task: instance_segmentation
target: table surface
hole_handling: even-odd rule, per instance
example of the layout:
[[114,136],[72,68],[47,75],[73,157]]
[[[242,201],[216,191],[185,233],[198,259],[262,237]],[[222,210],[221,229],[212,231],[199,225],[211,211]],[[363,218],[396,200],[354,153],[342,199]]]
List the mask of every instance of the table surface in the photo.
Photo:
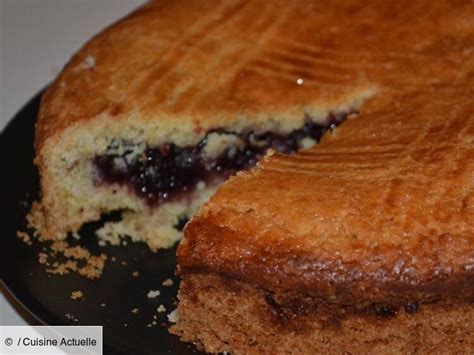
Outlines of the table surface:
[[[50,82],[57,74],[73,53],[78,49],[91,37],[109,24],[122,17],[145,1],[141,0],[0,0],[0,128],[3,130],[7,123],[24,104]],[[0,325],[24,325],[35,321],[28,315],[4,289],[0,287]]]

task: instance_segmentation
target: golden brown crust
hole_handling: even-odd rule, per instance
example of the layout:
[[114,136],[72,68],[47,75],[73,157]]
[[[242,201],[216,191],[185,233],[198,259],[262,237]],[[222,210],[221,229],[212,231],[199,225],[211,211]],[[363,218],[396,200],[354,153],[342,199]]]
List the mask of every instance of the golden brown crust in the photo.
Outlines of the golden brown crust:
[[[305,37],[295,42],[285,34],[291,26],[295,28],[288,33],[300,37],[308,28],[301,28],[294,19],[303,16],[306,7],[283,3],[284,7],[265,1],[172,1],[152,1],[95,37],[74,56],[43,97],[37,128],[36,147],[38,154],[46,141],[59,135],[67,128],[105,117],[109,122],[164,120],[176,127],[180,125],[192,125],[196,131],[206,131],[210,127],[223,126],[239,118],[249,118],[256,122],[270,118],[301,119],[306,112],[318,112],[335,107],[370,89],[371,85],[363,72],[344,69],[336,63],[322,63],[314,59],[320,56],[318,52],[302,55],[292,54],[305,50]],[[337,66],[338,75],[331,76],[327,69]],[[297,85],[298,78],[304,78],[304,85]],[[283,69],[275,70],[275,66]]]
[[[347,70],[336,62],[319,59],[321,47],[315,47],[307,54],[304,45],[308,25],[301,27],[293,20],[302,16],[307,7],[281,1],[272,3],[265,1],[175,1],[164,0],[149,3],[95,37],[74,56],[43,96],[36,131],[36,161],[41,177],[42,205],[46,222],[41,234],[56,239],[65,237],[67,233],[77,231],[84,222],[97,220],[101,214],[114,209],[142,211],[146,208],[131,194],[126,193],[114,198],[106,189],[99,190],[90,184],[94,171],[87,164],[95,155],[103,153],[112,140],[138,142],[152,147],[171,142],[181,146],[197,144],[209,129],[224,127],[231,131],[257,130],[274,130],[280,133],[286,133],[303,125],[306,115],[319,122],[323,121],[329,112],[347,111],[356,108],[376,91],[363,70],[355,68]],[[289,28],[302,39],[295,42],[287,32]],[[303,85],[298,84],[298,79],[304,79]],[[359,50],[349,60],[357,57]]]
[[[263,284],[268,288],[302,290],[345,303],[379,301],[393,297],[435,298],[456,295],[464,297],[474,295],[474,249],[473,180],[474,162],[472,105],[465,90],[440,91],[407,95],[399,109],[386,105],[384,109],[365,114],[344,124],[316,148],[291,157],[273,156],[262,163],[258,169],[229,180],[186,227],[185,237],[178,250],[179,264],[182,272],[197,270],[220,273]],[[394,115],[405,118],[410,114],[410,122],[395,120]]]
[[[351,17],[351,34],[342,29],[309,38],[307,49],[326,43],[324,58],[331,58],[330,49],[343,57],[364,52],[362,59],[348,65],[345,58],[331,64],[359,70],[370,62],[370,70],[365,75],[380,88],[379,94],[362,108],[358,117],[343,124],[314,148],[291,157],[275,155],[267,159],[256,170],[241,174],[227,182],[191,222],[186,226],[185,238],[177,252],[182,273],[200,270],[230,275],[276,290],[282,289],[308,292],[343,303],[382,301],[395,297],[426,299],[451,296],[472,297],[474,293],[474,107],[473,96],[474,60],[471,54],[474,47],[474,7],[460,2],[416,3],[378,6],[373,2],[351,7],[357,16]],[[327,7],[320,16],[312,18],[313,25],[320,28],[337,13],[341,19],[347,8],[346,3]],[[356,29],[365,28],[365,36]]]
[[[188,229],[188,240],[180,250],[181,268],[201,268],[219,271],[228,263],[235,273],[244,274],[243,267],[258,267],[259,260],[266,255],[268,273],[257,276],[279,288],[300,272],[302,285],[315,285],[314,281],[325,279],[331,285],[334,280],[361,281],[360,293],[366,285],[362,281],[443,287],[451,277],[469,281],[473,271],[473,109],[472,98],[474,30],[474,9],[469,1],[403,2],[287,2],[254,0],[246,2],[162,1],[150,3],[96,37],[75,56],[44,96],[37,128],[36,145],[41,176],[47,216],[55,212],[57,221],[65,209],[54,200],[55,190],[46,160],[52,151],[42,154],[46,145],[54,146],[66,130],[77,126],[112,125],[127,122],[163,121],[170,126],[190,126],[197,132],[242,118],[255,123],[271,118],[300,119],[304,113],[321,112],[370,95],[372,87],[378,87],[378,96],[363,108],[361,116],[346,123],[319,147],[294,158],[276,157],[263,164],[262,168],[234,180],[224,188]],[[212,252],[202,250],[202,243],[216,243]],[[196,228],[201,221],[211,224],[208,228]],[[315,268],[313,273],[301,273],[309,265]],[[247,261],[241,258],[244,249],[250,253]],[[281,253],[281,265],[277,263],[277,252]]]
[[376,315],[346,313],[335,319],[323,309],[313,309],[309,311],[300,305],[293,304],[299,307],[296,313],[290,309],[273,301],[265,290],[250,284],[222,278],[212,275],[185,275],[181,283],[178,324],[171,330],[183,340],[195,343],[200,349],[213,353],[230,351],[234,354],[315,354],[349,353],[354,354],[425,354],[429,353],[450,354],[470,354],[474,348],[474,304],[462,302],[458,303],[442,303],[413,307],[401,308],[390,314]]
[[[115,122],[132,118],[141,121],[165,119],[175,125],[192,123],[198,129],[233,120],[237,117],[264,118],[286,115],[287,120],[314,109],[337,106],[369,87],[380,84],[387,90],[404,90],[451,80],[468,65],[469,52],[463,52],[472,45],[472,4],[468,1],[443,1],[432,3],[405,1],[389,4],[382,0],[366,3],[309,1],[302,3],[279,1],[228,1],[216,3],[209,1],[165,1],[149,3],[97,36],[76,54],[44,96],[38,123],[36,144],[39,151],[47,140],[59,134],[68,127],[90,121],[102,115]],[[303,79],[304,85],[296,85],[299,78]]]

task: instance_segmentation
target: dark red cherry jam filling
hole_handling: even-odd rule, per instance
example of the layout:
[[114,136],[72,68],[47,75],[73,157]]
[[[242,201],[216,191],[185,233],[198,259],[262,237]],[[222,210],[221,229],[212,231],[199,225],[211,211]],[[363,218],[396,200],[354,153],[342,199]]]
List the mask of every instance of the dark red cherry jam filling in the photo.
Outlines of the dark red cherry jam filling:
[[[188,192],[195,190],[199,181],[208,182],[218,178],[225,178],[240,170],[247,169],[255,165],[257,161],[263,157],[267,150],[271,148],[283,154],[291,154],[297,151],[302,139],[309,138],[318,141],[325,132],[333,127],[342,120],[332,116],[325,127],[309,121],[301,128],[296,130],[285,136],[269,132],[261,134],[250,132],[243,134],[236,134],[222,130],[210,131],[198,145],[189,147],[179,147],[173,144],[166,144],[159,147],[148,148],[140,155],[133,154],[133,145],[128,150],[126,143],[121,144],[126,147],[120,155],[115,153],[117,144],[111,144],[106,153],[94,158],[94,164],[98,173],[98,183],[115,183],[128,186],[151,205],[156,205],[177,198]],[[211,159],[202,153],[209,133],[233,134],[239,137],[242,144],[225,149],[219,156]]]

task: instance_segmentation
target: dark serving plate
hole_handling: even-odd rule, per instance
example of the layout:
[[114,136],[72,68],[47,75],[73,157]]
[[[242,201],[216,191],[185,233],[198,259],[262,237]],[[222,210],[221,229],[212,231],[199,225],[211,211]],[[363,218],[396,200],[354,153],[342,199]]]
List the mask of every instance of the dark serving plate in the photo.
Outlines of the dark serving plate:
[[[38,254],[44,245],[35,241],[31,247],[16,237],[17,230],[26,230],[25,217],[31,204],[38,196],[38,175],[33,163],[33,147],[34,127],[41,94],[38,94],[17,114],[1,134],[1,151],[3,156],[1,204],[2,208],[1,275],[3,283],[17,301],[41,323],[52,325],[103,325],[104,354],[183,354],[198,353],[194,347],[180,342],[179,338],[168,333],[167,314],[176,308],[176,297],[179,280],[174,274],[176,264],[175,249],[152,253],[144,243],[130,243],[126,246],[99,246],[91,225],[82,229],[80,242],[71,238],[71,242],[87,247],[93,254],[105,253],[108,257],[101,279],[89,280],[74,273],[62,276],[47,274],[45,266],[38,263]],[[83,299],[71,300],[71,291],[83,291]],[[161,290],[161,295],[155,298],[147,298],[148,290]],[[162,286],[162,282],[170,277],[175,283],[170,287]],[[156,309],[162,303],[168,311],[158,314]],[[131,274],[136,271],[140,274],[137,278]],[[138,313],[132,312],[137,307]]]

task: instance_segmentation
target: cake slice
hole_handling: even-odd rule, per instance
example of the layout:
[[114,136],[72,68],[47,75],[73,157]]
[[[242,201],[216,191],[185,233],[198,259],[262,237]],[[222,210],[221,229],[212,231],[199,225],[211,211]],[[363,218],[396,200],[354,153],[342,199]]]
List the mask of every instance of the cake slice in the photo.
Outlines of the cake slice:
[[[356,354],[433,353],[471,354],[474,350],[474,96],[474,56],[474,7],[464,2],[400,2],[392,3],[371,1],[358,4],[332,1],[317,11],[309,5],[297,24],[307,28],[306,53],[320,53],[326,64],[333,53],[338,53],[338,67],[357,68],[379,89],[375,97],[361,106],[359,115],[324,136],[317,146],[290,156],[274,154],[265,158],[252,170],[240,173],[228,180],[186,226],[178,250],[178,273],[181,278],[177,323],[171,331],[209,353],[228,351],[234,354],[274,354],[352,353]],[[358,61],[349,62],[357,53]]]
[[471,81],[467,80],[461,84],[395,96],[338,128],[315,147],[292,156],[274,155],[264,159],[257,168],[231,178],[188,223],[178,249],[179,274],[181,278],[178,310],[179,322],[171,331],[209,353],[228,351],[234,354],[291,353],[311,354],[316,353],[442,353],[471,354],[474,350],[474,104]]
[[239,170],[251,167],[270,149],[287,154],[312,146],[328,128],[336,125],[376,92],[376,87],[361,71],[344,69],[335,62],[322,65],[316,52],[304,54],[305,45],[289,46],[294,41],[284,33],[292,27],[292,35],[306,35],[309,22],[302,27],[293,20],[303,14],[305,8],[295,4],[260,2],[227,1],[219,4],[209,1],[152,1],[96,36],[74,56],[43,96],[36,129],[36,159],[41,181],[41,209],[45,222],[38,229],[43,238],[60,239],[78,231],[84,223],[97,220],[103,215],[113,211],[122,211],[122,220],[108,223],[97,232],[104,239],[117,243],[117,236],[125,235],[147,242],[153,250],[171,246],[181,235],[176,228],[192,214],[226,178]]
[[122,211],[122,220],[108,223],[97,232],[103,238],[115,243],[122,234],[147,242],[152,249],[171,246],[181,235],[177,229],[215,190],[227,178],[238,170],[251,168],[270,148],[288,154],[313,145],[332,124],[336,125],[351,113],[357,112],[366,101],[378,93],[378,99],[411,89],[454,80],[460,71],[467,70],[472,31],[469,3],[453,6],[449,1],[432,3],[428,14],[424,2],[399,2],[392,4],[370,0],[365,6],[342,1],[324,3],[319,1],[289,2],[281,0],[263,1],[176,1],[152,1],[96,36],[74,56],[43,96],[36,129],[35,161],[40,173],[41,201],[37,208],[44,216],[37,228],[43,238],[60,239],[79,230],[82,225],[112,211]]

